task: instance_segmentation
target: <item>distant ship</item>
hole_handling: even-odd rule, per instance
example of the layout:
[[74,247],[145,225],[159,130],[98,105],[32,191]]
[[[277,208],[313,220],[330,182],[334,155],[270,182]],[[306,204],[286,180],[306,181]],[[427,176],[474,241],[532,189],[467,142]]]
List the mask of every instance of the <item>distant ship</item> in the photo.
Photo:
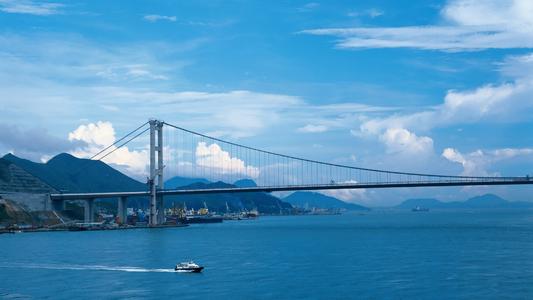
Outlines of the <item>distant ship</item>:
[[205,202],[204,200],[204,208],[200,208],[195,214],[195,210],[187,211],[186,212],[185,216],[182,220],[182,222],[186,224],[207,223],[219,223],[223,221],[223,217],[221,216],[217,216],[210,213]]
[[254,218],[258,217],[259,213],[258,213],[257,209],[252,209],[254,210],[243,212],[242,215],[243,217],[248,218]]
[[205,267],[200,266],[192,261],[188,261],[190,262],[184,262],[180,263],[175,266],[175,271],[180,272],[184,272],[197,273],[201,272],[204,268]]
[[219,223],[223,221],[223,217],[219,216],[207,215],[193,215],[191,216],[186,216],[183,220],[183,222],[187,224],[206,223]]
[[418,206],[412,209],[413,212],[426,212],[430,210],[427,208],[422,207]]

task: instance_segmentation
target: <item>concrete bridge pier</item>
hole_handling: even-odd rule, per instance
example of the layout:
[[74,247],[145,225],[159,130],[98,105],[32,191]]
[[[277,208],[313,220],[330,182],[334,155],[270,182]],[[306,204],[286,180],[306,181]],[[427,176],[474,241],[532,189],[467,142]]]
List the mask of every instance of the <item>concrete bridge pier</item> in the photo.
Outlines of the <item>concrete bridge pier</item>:
[[165,222],[164,207],[163,196],[161,195],[160,194],[157,198],[157,224],[162,224]]
[[119,198],[118,205],[118,211],[117,213],[119,221],[118,220],[119,224],[126,224],[127,222],[127,197],[125,196],[123,196]]
[[85,210],[84,215],[85,219],[85,223],[92,223],[94,222],[95,204],[95,199],[91,199],[86,199],[85,204]]

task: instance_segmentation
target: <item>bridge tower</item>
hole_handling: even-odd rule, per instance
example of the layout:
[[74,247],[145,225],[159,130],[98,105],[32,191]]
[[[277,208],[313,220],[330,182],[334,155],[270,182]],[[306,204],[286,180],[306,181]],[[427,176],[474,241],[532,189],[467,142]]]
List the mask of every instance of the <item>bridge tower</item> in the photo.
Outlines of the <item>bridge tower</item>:
[[148,179],[148,183],[150,191],[150,207],[149,226],[155,226],[164,222],[164,215],[163,196],[157,196],[157,190],[163,189],[164,185],[163,170],[164,167],[163,162],[163,126],[164,122],[157,120],[149,120],[150,130],[150,176]]

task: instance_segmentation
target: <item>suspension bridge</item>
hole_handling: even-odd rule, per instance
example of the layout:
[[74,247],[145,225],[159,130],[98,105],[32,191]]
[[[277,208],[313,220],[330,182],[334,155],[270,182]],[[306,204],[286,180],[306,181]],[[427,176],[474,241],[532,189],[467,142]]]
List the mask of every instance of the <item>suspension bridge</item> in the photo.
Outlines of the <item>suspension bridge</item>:
[[[158,120],[150,120],[116,141],[93,156],[92,160],[101,160],[133,141],[149,133],[149,175],[147,179],[147,189],[143,191],[127,192],[122,191],[99,193],[72,193],[50,194],[51,205],[56,208],[64,207],[64,202],[70,200],[85,200],[85,222],[93,222],[95,199],[108,198],[118,198],[118,217],[125,221],[128,197],[149,197],[150,205],[149,225],[156,226],[164,221],[164,196],[175,195],[221,193],[266,192],[310,190],[394,188],[459,186],[518,185],[533,184],[533,180],[528,176],[518,177],[456,176],[403,172],[365,168],[325,162],[276,153],[228,141],[203,134]],[[188,188],[164,189],[164,177],[177,176],[206,179],[212,182],[221,181],[227,183],[233,183],[241,179],[252,179],[257,185],[246,187],[239,187],[234,185],[218,188]]]

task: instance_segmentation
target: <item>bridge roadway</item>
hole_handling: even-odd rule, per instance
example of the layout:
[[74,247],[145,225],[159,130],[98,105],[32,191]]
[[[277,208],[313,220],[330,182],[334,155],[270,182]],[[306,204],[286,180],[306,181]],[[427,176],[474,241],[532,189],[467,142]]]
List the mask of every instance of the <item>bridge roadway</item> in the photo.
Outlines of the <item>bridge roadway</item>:
[[[203,194],[226,193],[261,192],[269,192],[290,191],[313,190],[352,189],[396,188],[415,187],[438,187],[461,186],[481,186],[504,185],[522,185],[533,184],[533,178],[525,177],[504,177],[496,179],[491,179],[486,181],[478,180],[467,181],[463,180],[422,181],[402,182],[370,183],[329,184],[309,185],[266,186],[234,188],[193,189],[179,189],[157,190],[157,196]],[[99,198],[139,197],[150,196],[150,191],[136,191],[134,192],[112,192],[90,193],[73,193],[51,194],[49,198],[53,201],[74,200],[87,200]]]
[[[533,184],[533,180],[528,177],[504,177],[500,178],[474,178],[467,180],[456,180],[420,181],[361,183],[338,184],[340,183],[308,185],[266,186],[234,188],[190,189],[156,190],[157,196],[184,195],[226,193],[272,192],[285,191],[315,190],[385,188],[426,187],[466,186],[499,185],[520,185]],[[150,191],[137,191],[133,192],[113,192],[91,193],[72,193],[50,194],[51,205],[54,210],[62,210],[65,206],[65,201],[74,200],[80,200],[85,201],[85,222],[88,223],[94,222],[95,203],[95,199],[110,198],[118,198],[118,212],[119,222],[124,223],[127,217],[127,202],[129,197],[150,197]]]

